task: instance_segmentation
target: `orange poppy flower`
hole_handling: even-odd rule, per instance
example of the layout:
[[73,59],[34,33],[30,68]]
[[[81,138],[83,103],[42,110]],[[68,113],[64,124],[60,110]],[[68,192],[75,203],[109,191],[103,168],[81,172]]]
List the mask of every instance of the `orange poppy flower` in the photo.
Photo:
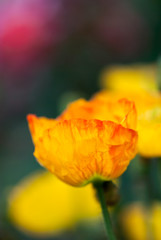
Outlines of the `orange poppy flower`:
[[136,155],[137,135],[137,131],[130,129],[135,127],[136,111],[133,103],[124,99],[112,103],[111,101],[107,103],[97,100],[92,101],[78,100],[73,103],[55,120],[49,120],[45,118],[39,118],[34,115],[28,115],[28,120],[31,133],[35,147],[34,155],[39,162],[41,164],[53,173],[60,179],[69,184],[75,186],[81,186],[96,179],[111,180],[120,176],[126,169],[130,161]]

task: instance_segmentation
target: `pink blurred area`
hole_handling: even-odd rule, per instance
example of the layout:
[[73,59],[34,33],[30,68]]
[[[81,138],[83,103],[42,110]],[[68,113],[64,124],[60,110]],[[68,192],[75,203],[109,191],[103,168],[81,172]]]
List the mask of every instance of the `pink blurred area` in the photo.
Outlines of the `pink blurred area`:
[[[1,72],[7,75],[11,73],[21,73],[23,69],[27,69],[27,67],[31,67],[30,71],[34,70],[40,63],[47,64],[51,63],[51,58],[53,65],[55,57],[61,53],[70,40],[72,46],[80,42],[82,48],[87,45],[94,46],[92,50],[95,55],[95,46],[102,48],[106,51],[106,55],[118,59],[131,59],[142,56],[147,50],[151,44],[153,38],[152,33],[147,21],[141,12],[140,12],[133,6],[132,2],[115,0],[76,0],[2,0],[0,3],[0,58]],[[80,47],[78,46],[76,52]]]
[[62,0],[56,0],[52,1],[48,0],[15,0],[13,1],[7,0],[0,2],[0,56],[1,66],[7,70],[12,72],[16,71],[20,71],[22,68],[26,68],[27,65],[33,63],[37,61],[43,60],[47,52],[51,51],[51,49],[56,51],[57,44],[61,41],[62,37],[62,21],[61,16]]
[[5,116],[6,112],[11,113],[23,110],[24,106],[30,102],[32,102],[36,94],[38,94],[45,83],[44,78],[48,83],[48,77],[43,76],[49,71],[55,59],[60,44],[63,40],[65,36],[62,14],[63,5],[62,4],[62,0],[2,0],[0,3],[0,88],[3,107],[2,115]]

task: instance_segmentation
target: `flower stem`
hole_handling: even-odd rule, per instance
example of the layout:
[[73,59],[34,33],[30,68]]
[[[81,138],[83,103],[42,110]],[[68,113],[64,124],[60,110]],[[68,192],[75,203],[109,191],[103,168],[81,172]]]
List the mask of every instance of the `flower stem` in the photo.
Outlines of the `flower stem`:
[[94,188],[96,189],[98,198],[101,206],[103,218],[104,218],[104,222],[107,234],[108,240],[116,240],[115,236],[112,229],[112,224],[111,222],[109,213],[107,208],[106,203],[104,196],[103,186],[103,182],[97,182],[93,183]]

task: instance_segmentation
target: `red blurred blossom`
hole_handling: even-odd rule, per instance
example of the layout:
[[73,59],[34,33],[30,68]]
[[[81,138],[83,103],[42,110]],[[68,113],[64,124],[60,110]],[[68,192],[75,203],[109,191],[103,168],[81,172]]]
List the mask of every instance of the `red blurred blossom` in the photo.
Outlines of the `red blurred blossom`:
[[62,0],[53,0],[55,1],[47,0],[5,0],[0,3],[0,55],[1,65],[7,67],[7,70],[19,70],[24,67],[28,64],[33,64],[33,60],[39,61],[39,58],[44,55],[46,51],[50,52],[51,49],[56,49],[57,45],[62,39],[63,29],[61,16],[62,4]]
[[49,77],[46,73],[50,68],[52,64],[52,60],[55,59],[57,52],[59,49],[59,45],[63,40],[65,36],[62,13],[63,6],[62,1],[64,0],[0,0],[0,89],[3,94],[2,100],[3,104],[2,114],[1,115],[0,120],[13,115],[13,113],[24,111],[25,107],[33,101],[44,86],[48,84]]

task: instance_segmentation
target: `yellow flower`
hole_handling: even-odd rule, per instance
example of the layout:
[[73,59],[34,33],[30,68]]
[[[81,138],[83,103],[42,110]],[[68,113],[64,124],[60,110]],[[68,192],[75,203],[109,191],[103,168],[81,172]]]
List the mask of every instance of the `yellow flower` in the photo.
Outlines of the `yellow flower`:
[[151,94],[144,91],[141,93],[132,92],[112,91],[101,91],[95,95],[93,99],[105,101],[109,102],[109,99],[113,99],[113,102],[122,97],[125,97],[130,100],[134,102],[136,107],[138,119],[137,117],[137,128],[139,136],[138,141],[138,151],[142,156],[149,157],[154,157],[161,156],[160,137],[161,139],[161,97],[159,92],[154,94],[155,93]]
[[47,172],[37,172],[28,177],[24,180],[19,183],[16,187],[14,187],[10,194],[9,199],[8,213],[11,220],[16,227],[25,232],[29,234],[42,236],[47,235],[56,234],[69,228],[71,228],[80,221],[82,220],[95,218],[99,216],[100,210],[99,205],[96,200],[94,191],[91,185],[89,185],[83,188],[74,188],[64,183],[56,178],[51,174]]
[[152,231],[154,238],[154,240],[160,240],[161,238],[161,233],[160,229],[161,225],[161,203],[159,202],[158,202],[154,204],[153,205],[151,213],[152,214],[151,217],[151,221]]
[[161,238],[161,233],[160,229],[161,223],[161,203],[157,202],[156,202],[149,208],[144,206],[140,203],[135,203],[126,207],[122,211],[120,217],[120,222],[122,229],[128,240],[148,240],[146,239],[160,240]]
[[53,173],[60,179],[69,184],[75,186],[81,186],[86,184],[94,179],[111,180],[120,176],[126,169],[131,159],[135,156],[137,141],[137,132],[131,129],[135,127],[136,115],[136,111],[133,103],[124,99],[114,102],[105,102],[96,100],[88,102],[84,100],[78,100],[68,106],[64,113],[55,120],[48,120],[45,118],[39,118],[33,115],[29,115],[28,118],[29,125],[35,148],[34,154],[37,160],[45,167]]
[[138,116],[138,121],[139,143],[138,145],[140,154],[144,156],[145,157],[157,157],[161,156],[161,147],[160,143],[161,135],[161,105],[157,106],[153,106],[155,107],[151,109],[148,109]]
[[104,70],[101,76],[101,81],[103,88],[109,89],[110,90],[114,90],[125,91],[125,90],[134,92],[134,91],[138,92],[142,92],[144,90],[150,92],[154,91],[155,92],[158,88],[156,80],[157,76],[156,67],[153,65],[144,65],[140,64],[136,65],[132,64],[133,65],[124,65],[112,66]]

